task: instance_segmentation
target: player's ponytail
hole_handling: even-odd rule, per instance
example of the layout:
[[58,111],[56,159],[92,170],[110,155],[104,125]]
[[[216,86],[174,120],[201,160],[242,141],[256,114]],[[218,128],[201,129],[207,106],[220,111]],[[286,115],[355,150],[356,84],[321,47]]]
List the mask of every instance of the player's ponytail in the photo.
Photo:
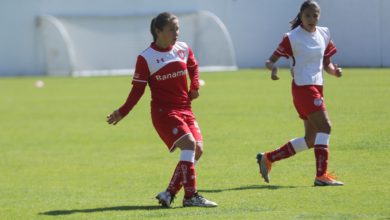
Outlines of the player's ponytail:
[[155,42],[157,38],[157,34],[155,29],[156,29],[155,25],[156,17],[154,17],[151,22],[150,29],[151,33],[153,37],[153,42]]
[[320,6],[319,5],[316,1],[312,0],[307,0],[303,2],[300,8],[300,10],[297,16],[291,21],[290,20],[290,24],[291,30],[292,30],[301,25],[302,23],[302,19],[301,21],[302,12],[307,8],[311,8],[309,7],[315,8],[319,10],[320,10]]
[[150,27],[151,33],[153,37],[153,42],[156,42],[158,36],[157,35],[157,29],[161,31],[163,30],[164,26],[173,21],[179,19],[173,14],[168,12],[165,12],[161,13],[152,19]]
[[300,17],[300,13],[298,13],[298,14],[291,22],[290,20],[290,24],[291,30],[292,30],[301,25],[302,23],[302,21]]

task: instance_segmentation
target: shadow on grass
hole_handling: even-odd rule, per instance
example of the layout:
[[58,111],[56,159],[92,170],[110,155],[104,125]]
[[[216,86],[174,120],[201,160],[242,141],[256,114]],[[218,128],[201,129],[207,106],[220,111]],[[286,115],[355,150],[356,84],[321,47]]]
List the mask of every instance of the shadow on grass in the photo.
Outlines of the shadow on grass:
[[248,185],[250,186],[245,186],[233,188],[223,189],[213,189],[209,190],[205,189],[198,189],[198,192],[213,193],[218,193],[228,191],[247,190],[265,189],[270,190],[285,189],[298,188],[303,186],[288,186],[270,185]]
[[106,207],[102,208],[82,209],[62,210],[55,210],[39,213],[39,215],[48,215],[52,216],[63,215],[68,215],[76,213],[93,213],[97,212],[116,211],[124,211],[143,210],[148,210],[167,209],[160,206],[157,205],[153,206],[124,206]]
[[[107,207],[101,208],[83,209],[61,210],[55,210],[39,213],[39,215],[47,215],[51,216],[64,215],[68,215],[76,213],[93,213],[97,212],[116,211],[124,211],[145,210],[149,210],[168,209],[157,205],[154,206],[123,206]],[[199,189],[198,192],[211,193],[218,193],[227,191],[246,190],[253,190],[264,189],[268,190],[287,189],[303,187],[307,187],[305,186],[289,186],[267,185],[248,185],[250,186],[245,186],[233,188],[223,189]],[[177,208],[181,208],[179,207],[174,207]]]

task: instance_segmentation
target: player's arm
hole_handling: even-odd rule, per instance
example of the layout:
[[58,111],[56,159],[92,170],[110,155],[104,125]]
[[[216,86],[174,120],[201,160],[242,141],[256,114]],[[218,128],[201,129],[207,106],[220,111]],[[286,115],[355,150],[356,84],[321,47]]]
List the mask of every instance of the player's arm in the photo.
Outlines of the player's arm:
[[325,50],[323,62],[323,67],[325,71],[329,74],[337,77],[341,77],[342,75],[342,68],[340,68],[337,64],[333,64],[331,60],[331,56],[333,56],[337,51],[336,47],[332,40],[331,39]]
[[340,68],[337,64],[333,64],[330,57],[324,57],[323,66],[324,66],[324,70],[329,74],[337,77],[341,77],[342,75],[342,68]]
[[280,43],[278,47],[271,56],[266,62],[265,64],[266,68],[270,70],[271,72],[271,79],[274,80],[278,80],[279,78],[277,74],[278,73],[278,69],[275,64],[279,59],[279,58],[283,56],[283,57],[288,58],[293,55],[291,46],[290,41],[287,35],[285,35]]
[[280,78],[277,75],[278,69],[276,65],[274,64],[279,60],[279,56],[275,55],[274,53],[266,62],[265,64],[266,68],[270,70],[271,72],[271,79],[273,80],[277,80]]
[[137,83],[139,84],[134,84],[130,92],[126,101],[119,109],[115,110],[109,115],[107,117],[107,123],[115,125],[125,117],[133,108],[138,102],[144,93],[146,85],[147,84],[143,84]]
[[133,78],[133,83],[132,81],[133,86],[129,94],[125,103],[119,108],[107,116],[107,121],[110,125],[111,124],[115,125],[125,117],[133,108],[138,102],[143,95],[148,81],[147,80],[149,76],[149,70],[145,59],[141,56],[139,56],[137,60],[135,72]]
[[191,81],[189,95],[190,99],[193,100],[199,97],[199,71],[198,64],[193,53],[191,49],[189,47],[189,53],[187,63],[187,68],[189,76]]

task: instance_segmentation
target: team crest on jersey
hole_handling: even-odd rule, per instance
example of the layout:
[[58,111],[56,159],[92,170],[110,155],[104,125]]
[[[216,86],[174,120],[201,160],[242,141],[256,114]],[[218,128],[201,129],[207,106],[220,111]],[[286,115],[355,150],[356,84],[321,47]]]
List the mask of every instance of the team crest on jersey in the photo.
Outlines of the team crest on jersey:
[[180,59],[184,60],[185,56],[185,54],[183,50],[178,50],[177,53]]
[[173,134],[176,135],[178,134],[178,129],[177,128],[173,128],[172,131]]
[[318,98],[314,99],[314,105],[317,106],[321,106],[323,103],[323,98],[321,97],[322,98]]

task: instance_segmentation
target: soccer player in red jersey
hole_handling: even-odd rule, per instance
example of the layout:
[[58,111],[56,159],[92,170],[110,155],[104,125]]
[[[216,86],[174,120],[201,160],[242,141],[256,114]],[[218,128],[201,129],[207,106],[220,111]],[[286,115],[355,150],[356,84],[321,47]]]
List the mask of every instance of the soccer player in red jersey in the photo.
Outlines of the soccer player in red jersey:
[[[183,206],[216,207],[217,203],[208,200],[197,193],[196,186],[196,177],[194,164],[200,157],[203,151],[203,142],[199,127],[191,108],[191,101],[199,97],[199,72],[197,62],[191,49],[186,43],[177,41],[179,34],[179,19],[174,15],[168,12],[164,12],[152,19],[150,28],[154,40],[149,47],[140,54],[137,59],[135,71],[132,82],[132,88],[125,103],[118,109],[107,116],[107,122],[114,125],[127,115],[136,104],[143,94],[147,83],[151,91],[151,116],[153,124],[157,132],[166,145],[171,153],[178,148],[181,150],[180,159],[175,169],[170,182],[166,190],[158,194],[156,198],[163,207],[170,207],[176,195],[183,186],[184,192]],[[187,75],[189,75],[190,81],[190,88],[188,88]]]
[[273,163],[292,156],[299,152],[306,150],[310,148],[314,148],[316,163],[316,176],[314,182],[314,186],[334,186],[343,185],[343,183],[336,180],[334,176],[329,173],[327,169],[328,165],[328,148],[331,129],[331,125],[323,97],[323,69],[328,73],[337,77],[342,77],[342,69],[337,64],[333,64],[330,57],[336,53],[336,47],[331,39],[329,29],[325,27],[317,26],[320,16],[320,8],[317,2],[311,0],[307,0],[301,6],[300,11],[297,16],[291,23],[291,31],[286,34],[276,50],[266,62],[266,67],[272,71],[271,76],[272,80],[278,80],[278,68],[274,65],[280,57],[291,58],[291,72],[293,77],[292,86],[293,103],[301,119],[303,119],[306,136],[292,139],[284,145],[272,151],[258,154],[257,159],[262,177],[264,178],[265,182],[269,182],[269,175]]

